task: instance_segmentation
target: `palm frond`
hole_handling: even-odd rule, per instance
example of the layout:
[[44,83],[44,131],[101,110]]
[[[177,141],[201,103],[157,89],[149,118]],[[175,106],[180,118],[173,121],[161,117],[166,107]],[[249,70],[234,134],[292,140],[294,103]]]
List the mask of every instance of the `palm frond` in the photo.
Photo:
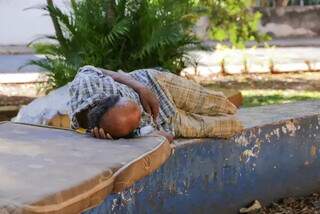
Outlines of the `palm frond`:
[[43,8],[50,15],[55,27],[55,35],[46,38],[55,40],[59,44],[39,44],[32,41],[32,45],[37,53],[46,55],[45,59],[37,61],[31,61],[31,64],[37,65],[48,71],[51,84],[55,87],[61,86],[71,80],[74,76],[78,67],[88,64],[113,70],[123,69],[129,71],[145,67],[163,67],[170,69],[174,72],[180,71],[183,67],[182,59],[185,53],[193,46],[197,43],[197,39],[190,35],[191,29],[194,19],[190,14],[193,9],[193,0],[83,0],[79,1],[75,0],[70,0],[70,9],[68,13],[53,4],[52,0],[46,0],[50,3]]
[[107,34],[105,38],[111,46],[118,40],[122,37],[126,35],[129,31],[129,21],[127,19],[123,19],[119,21],[118,21],[112,28],[110,32]]

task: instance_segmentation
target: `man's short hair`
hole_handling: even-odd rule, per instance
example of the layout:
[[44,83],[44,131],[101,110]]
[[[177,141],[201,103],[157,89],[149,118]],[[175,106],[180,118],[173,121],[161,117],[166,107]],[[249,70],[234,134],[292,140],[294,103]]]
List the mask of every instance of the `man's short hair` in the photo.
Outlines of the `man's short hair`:
[[113,95],[103,99],[96,103],[94,107],[89,110],[87,115],[88,127],[90,129],[92,129],[99,126],[100,123],[103,115],[116,105],[120,99],[120,96],[118,95]]

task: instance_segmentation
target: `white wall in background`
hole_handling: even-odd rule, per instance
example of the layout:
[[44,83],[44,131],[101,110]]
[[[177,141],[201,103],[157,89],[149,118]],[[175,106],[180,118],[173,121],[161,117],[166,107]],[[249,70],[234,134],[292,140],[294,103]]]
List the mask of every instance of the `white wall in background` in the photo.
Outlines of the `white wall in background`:
[[[24,10],[27,8],[43,4],[47,1],[44,0],[0,0],[0,45],[23,45],[28,43],[34,39],[42,35],[47,34],[53,34],[53,27],[51,21],[49,17],[43,15],[43,11],[35,9]],[[60,6],[65,8],[68,4],[66,0],[54,0],[54,3]]]

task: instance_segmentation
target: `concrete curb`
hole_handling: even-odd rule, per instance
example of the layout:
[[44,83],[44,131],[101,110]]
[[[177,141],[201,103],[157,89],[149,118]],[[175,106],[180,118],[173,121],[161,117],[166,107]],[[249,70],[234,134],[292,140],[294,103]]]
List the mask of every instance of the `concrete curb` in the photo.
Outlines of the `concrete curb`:
[[0,84],[4,84],[21,83],[33,83],[46,82],[48,79],[45,73],[33,72],[29,72],[31,73],[5,73],[1,74],[0,72]]
[[34,54],[34,50],[33,52],[32,48],[28,47],[25,45],[0,45],[0,55],[10,55],[27,54]]
[[[223,75],[238,74],[280,73],[291,72],[320,71],[320,49],[312,47],[300,48],[297,47],[293,48],[261,48],[240,50],[232,49],[214,51],[193,51],[189,52],[190,58],[196,62],[190,62],[190,66],[182,71],[182,75],[194,75],[202,77],[214,78],[219,73]],[[26,67],[18,71],[21,66],[31,60],[41,59],[42,55],[26,54],[21,54],[17,55],[0,55],[0,83],[21,83],[44,82],[46,79],[43,70],[42,70],[35,66]]]

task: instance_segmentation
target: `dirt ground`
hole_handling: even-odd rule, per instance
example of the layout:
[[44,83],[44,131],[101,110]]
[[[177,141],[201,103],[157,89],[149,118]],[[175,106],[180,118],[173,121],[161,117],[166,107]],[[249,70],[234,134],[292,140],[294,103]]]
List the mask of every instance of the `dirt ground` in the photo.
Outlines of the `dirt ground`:
[[272,74],[262,74],[232,75],[224,76],[220,75],[215,77],[211,79],[205,78],[196,78],[196,81],[201,83],[205,85],[214,85],[221,88],[242,90],[261,89],[286,90],[290,89],[297,90],[320,91],[320,72],[302,72],[300,73],[294,73]]
[[314,193],[310,195],[305,197],[289,198],[283,199],[277,202],[273,202],[270,206],[266,207],[263,207],[260,209],[253,210],[245,213],[256,214],[319,214],[320,212],[320,194],[318,193]]

